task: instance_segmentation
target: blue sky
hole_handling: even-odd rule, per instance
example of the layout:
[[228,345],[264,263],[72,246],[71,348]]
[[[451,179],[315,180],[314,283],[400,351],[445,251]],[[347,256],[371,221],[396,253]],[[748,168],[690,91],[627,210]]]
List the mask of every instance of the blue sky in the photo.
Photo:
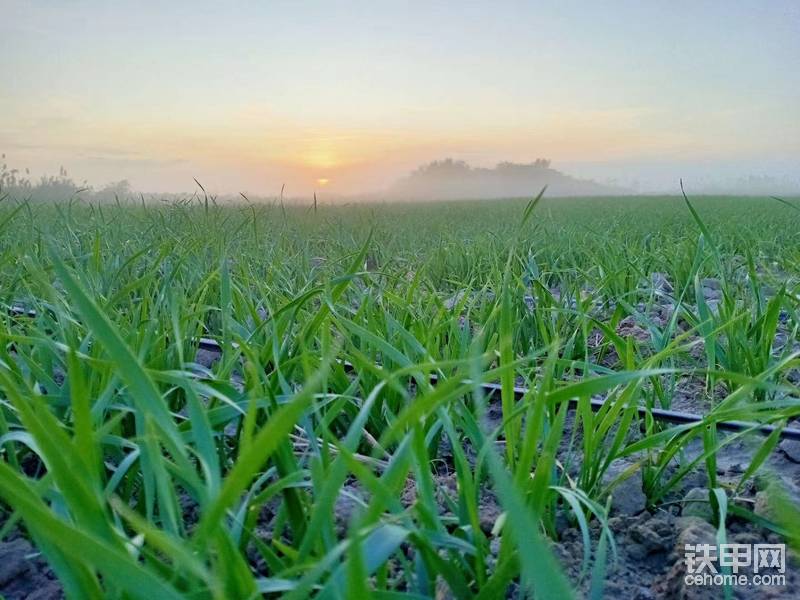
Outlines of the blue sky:
[[680,176],[698,181],[752,174],[783,176],[800,173],[800,3],[794,2],[233,2],[229,3],[52,1],[22,2],[0,0],[0,78],[0,148],[11,165],[31,168],[35,173],[55,172],[61,164],[77,177],[99,184],[127,177],[139,190],[189,190],[194,176],[216,191],[272,193],[284,182],[299,195],[324,186],[336,194],[378,189],[421,162],[451,156],[482,165],[547,157],[568,172],[624,182],[638,180],[645,189],[669,188]]

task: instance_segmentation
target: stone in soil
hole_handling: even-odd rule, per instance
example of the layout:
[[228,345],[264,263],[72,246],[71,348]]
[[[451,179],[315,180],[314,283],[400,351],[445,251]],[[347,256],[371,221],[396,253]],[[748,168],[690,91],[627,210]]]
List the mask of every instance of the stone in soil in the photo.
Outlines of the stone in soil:
[[[639,469],[635,473],[617,485],[612,491],[612,502],[611,507],[613,513],[624,515],[635,515],[645,510],[647,502],[647,498],[643,491],[642,473]],[[611,480],[618,475],[610,470],[606,479]]]
[[660,578],[654,586],[655,598],[678,598],[686,600],[710,600],[720,597],[719,588],[699,586],[688,586],[685,581],[686,565],[684,561],[685,549],[687,545],[695,546],[699,544],[716,544],[716,532],[713,526],[702,519],[697,517],[683,517],[675,521],[676,528],[680,530],[675,541],[674,562],[665,577]]
[[710,523],[713,519],[713,511],[709,501],[709,493],[707,489],[703,488],[692,488],[685,495],[682,502],[682,509],[681,516],[697,518]]
[[346,535],[349,526],[354,518],[363,510],[364,502],[363,498],[364,494],[356,482],[350,482],[344,484],[337,497],[333,509],[337,533],[342,536]]
[[443,304],[446,309],[451,311],[458,305],[463,301],[466,292],[462,290],[452,296],[444,300]]
[[9,541],[0,543],[0,598],[7,600],[53,600],[63,598],[63,592],[52,571],[29,542],[21,537]]
[[665,552],[669,550],[671,543],[670,537],[673,532],[673,525],[665,516],[658,516],[641,523],[632,526],[629,533],[631,539],[640,547],[643,553],[641,557],[660,552]]
[[788,440],[788,439],[781,442],[779,447],[789,460],[796,463],[800,463],[800,440]]
[[[620,516],[609,518],[609,526],[615,538],[618,558],[615,563],[610,556],[606,569],[605,584],[603,598],[619,597],[638,600],[647,600],[659,597],[654,594],[654,584],[662,578],[671,564],[670,558],[675,542],[674,518],[668,512],[652,515],[646,512],[635,516]],[[556,547],[556,551],[572,583],[577,585],[584,550],[577,531],[571,529],[562,533],[562,540]],[[579,591],[586,595],[589,590],[589,582],[586,578],[580,582]],[[596,539],[598,527],[593,527]]]
[[654,291],[664,294],[673,294],[673,287],[666,274],[658,272],[653,272],[651,275],[651,286]]
[[629,316],[620,321],[616,328],[616,333],[621,336],[624,337],[632,336],[637,342],[643,343],[650,340],[650,333],[645,329],[636,323],[635,317]]
[[700,282],[702,288],[704,288],[715,291],[721,291],[722,287],[720,281],[715,278],[703,278]]
[[60,585],[54,581],[50,581],[34,591],[25,597],[25,600],[54,600],[62,598],[63,594]]
[[31,563],[26,556],[34,552],[29,543],[22,539],[17,539],[10,542],[0,545],[0,586],[4,586],[14,579],[21,576],[26,575],[31,566]]

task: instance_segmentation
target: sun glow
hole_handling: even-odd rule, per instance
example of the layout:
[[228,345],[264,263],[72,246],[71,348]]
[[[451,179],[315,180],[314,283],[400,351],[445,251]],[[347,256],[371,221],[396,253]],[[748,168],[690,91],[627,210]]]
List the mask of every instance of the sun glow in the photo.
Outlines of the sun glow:
[[323,187],[328,185],[330,181],[328,178],[318,178],[316,181],[319,186]]
[[340,165],[342,161],[337,154],[336,149],[332,143],[326,140],[324,143],[319,144],[309,151],[304,152],[302,162],[311,167],[326,169],[336,167]]

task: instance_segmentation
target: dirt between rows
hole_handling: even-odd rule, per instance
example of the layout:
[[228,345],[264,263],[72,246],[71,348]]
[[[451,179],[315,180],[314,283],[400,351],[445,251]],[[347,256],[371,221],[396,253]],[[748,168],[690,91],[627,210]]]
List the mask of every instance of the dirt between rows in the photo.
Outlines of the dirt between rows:
[[[622,597],[634,600],[667,599],[703,600],[723,597],[723,589],[718,585],[699,586],[687,583],[686,546],[717,545],[717,533],[710,504],[706,503],[708,481],[704,470],[696,469],[682,481],[680,487],[668,495],[656,510],[646,510],[640,477],[634,476],[617,489],[614,495],[609,525],[614,535],[618,557],[609,563],[604,597]],[[800,481],[800,455],[794,442],[783,442],[756,477],[729,501],[750,508],[761,517],[775,519],[771,503],[776,481],[798,502]],[[797,557],[787,548],[785,582],[780,585],[758,586],[754,585],[732,586],[733,597],[789,599],[800,597],[800,564]],[[732,442],[719,453],[717,468],[718,486],[732,486],[738,482],[760,440],[755,437]],[[782,544],[786,542],[779,535],[742,518],[729,516],[726,525],[727,544]],[[554,547],[571,580],[576,581],[580,579],[583,548],[580,531],[573,526],[562,530]],[[752,565],[737,571],[752,582],[754,574]],[[599,536],[599,524],[595,521],[591,525],[594,540]],[[701,454],[700,444],[688,449],[690,456]],[[580,588],[585,593],[589,590],[586,576]]]
[[56,600],[64,597],[62,588],[55,574],[45,561],[27,539],[18,534],[15,537],[0,543],[0,595],[7,600]]

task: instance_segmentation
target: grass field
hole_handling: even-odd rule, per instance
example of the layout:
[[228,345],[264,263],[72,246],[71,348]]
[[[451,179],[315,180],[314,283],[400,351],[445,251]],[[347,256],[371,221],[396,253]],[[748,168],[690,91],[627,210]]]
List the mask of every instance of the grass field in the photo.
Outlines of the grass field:
[[[656,577],[672,567],[671,546],[691,526],[719,542],[742,535],[797,545],[800,522],[793,485],[799,482],[791,441],[781,441],[781,430],[800,417],[800,212],[791,199],[646,197],[307,207],[268,205],[219,206],[205,200],[147,205],[24,204],[7,197],[0,205],[0,298],[6,307],[0,328],[0,491],[3,540],[41,551],[39,575],[29,569],[30,584],[60,586],[69,598],[250,598],[273,594],[295,598],[602,597],[622,585],[614,577],[620,566]],[[774,434],[725,433],[716,424],[727,420],[776,425]],[[651,409],[679,410],[703,416],[696,424],[672,424],[651,418]],[[200,337],[219,341],[220,355],[198,348]],[[497,394],[485,394],[480,382],[500,383]],[[641,546],[651,562],[638,561],[630,545]]]

